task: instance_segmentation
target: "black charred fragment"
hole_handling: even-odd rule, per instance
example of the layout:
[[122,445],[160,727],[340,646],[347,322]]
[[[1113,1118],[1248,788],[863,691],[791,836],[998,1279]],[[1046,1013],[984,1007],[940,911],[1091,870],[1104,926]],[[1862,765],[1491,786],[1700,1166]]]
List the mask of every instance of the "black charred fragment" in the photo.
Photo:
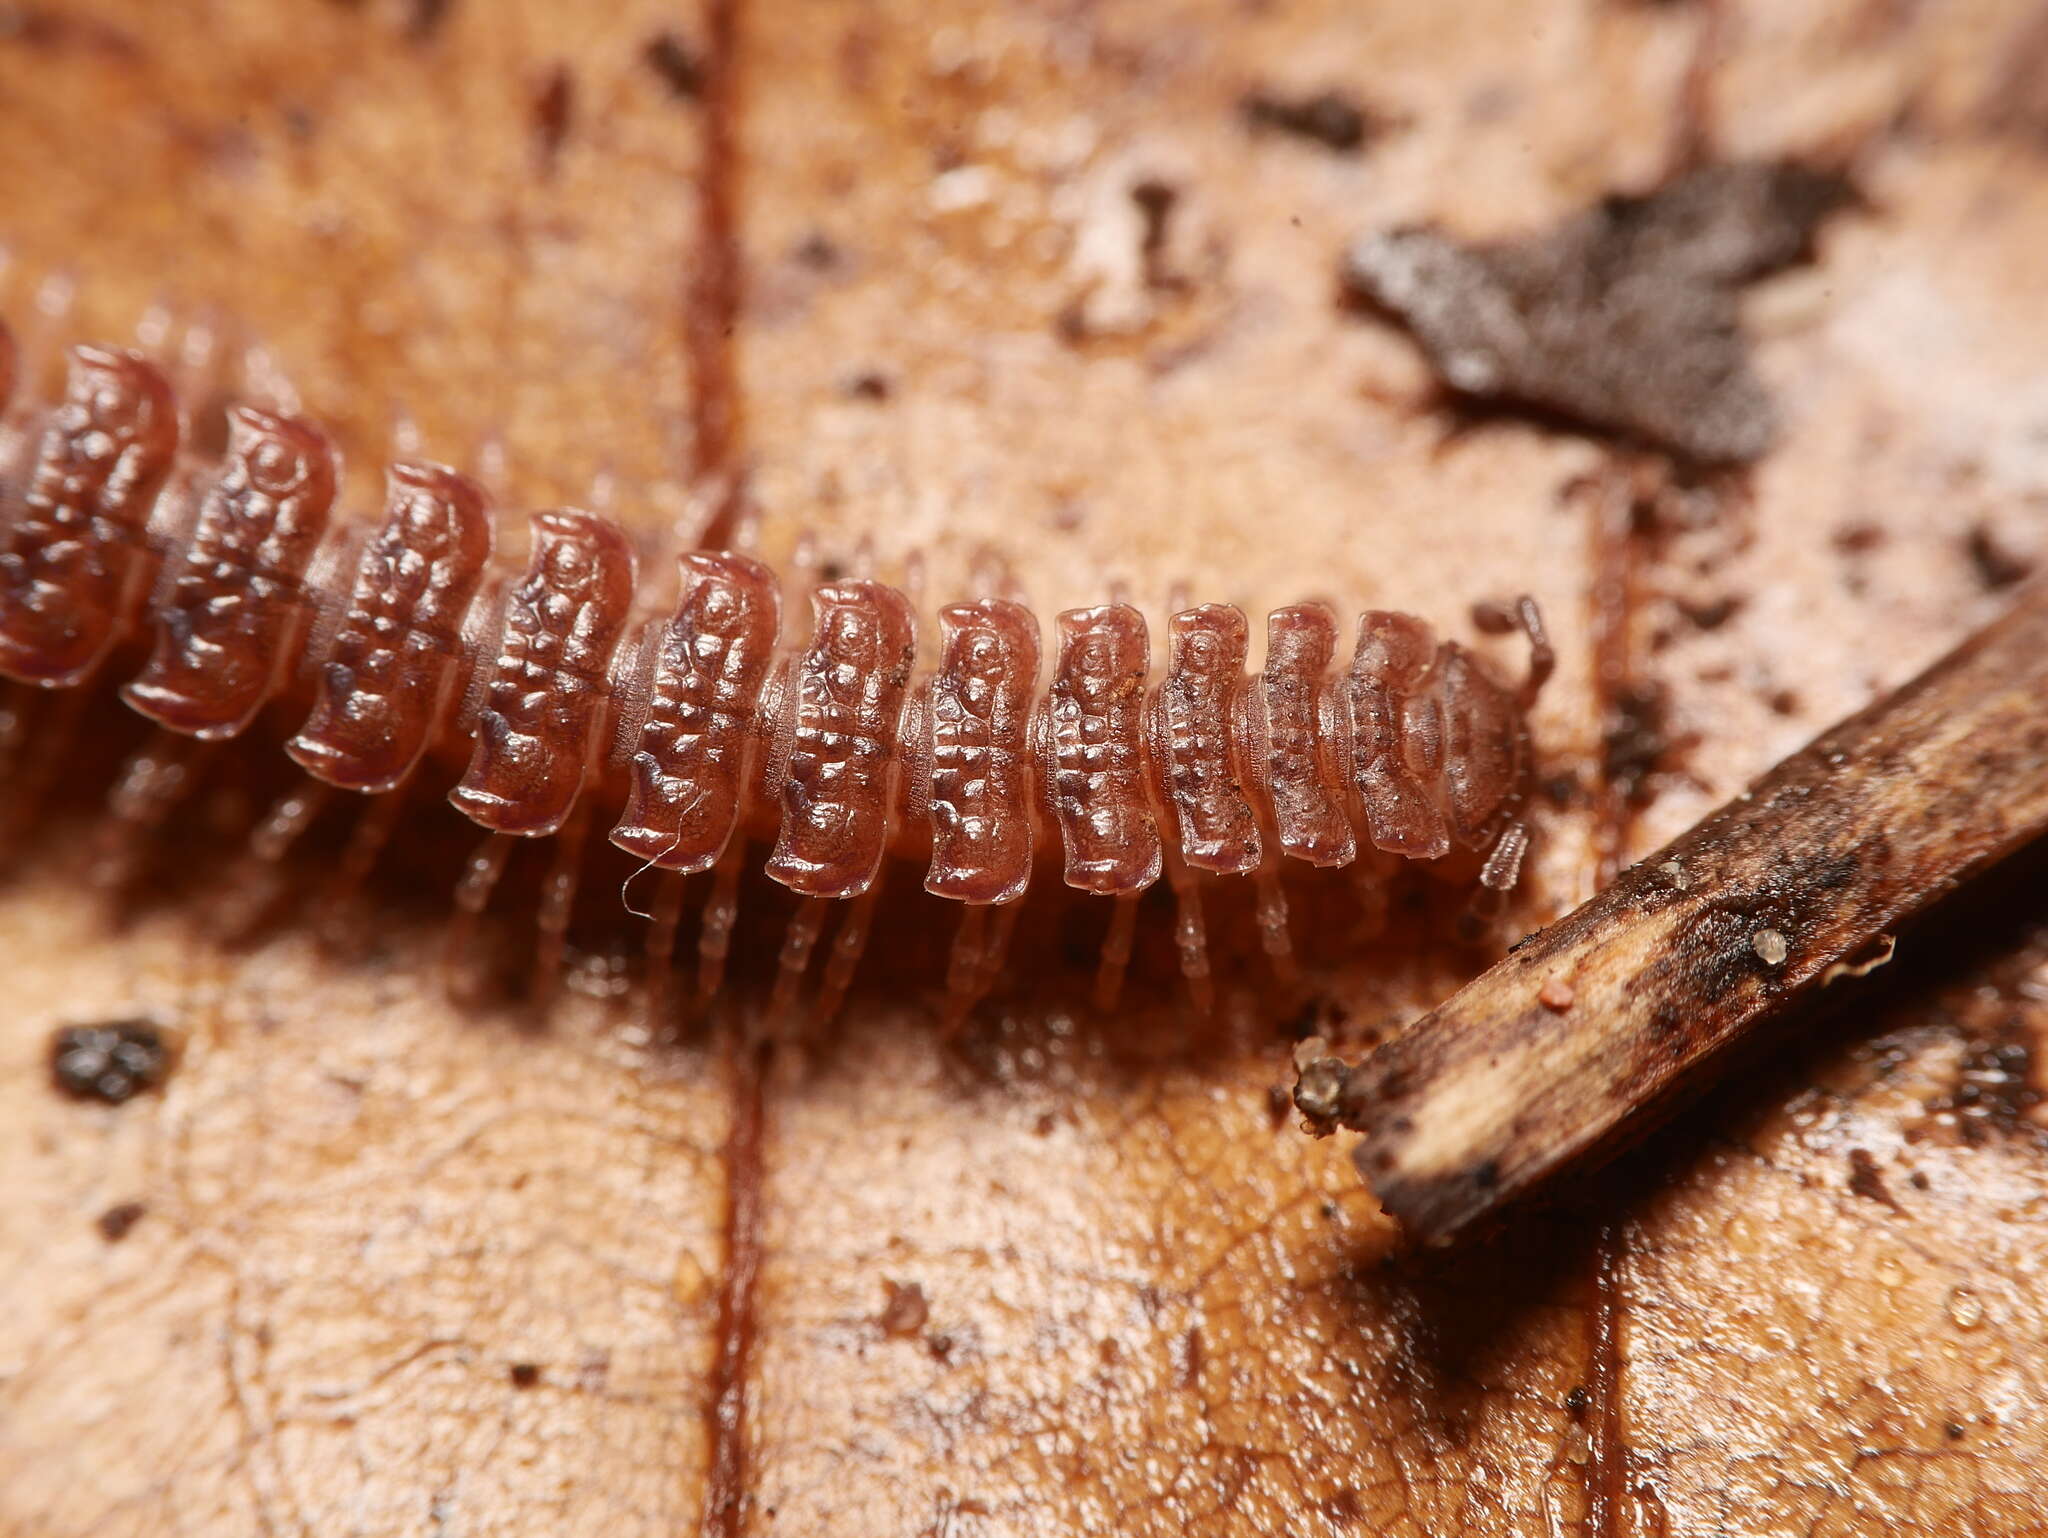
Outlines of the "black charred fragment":
[[52,1035],[49,1060],[53,1084],[68,1095],[116,1106],[161,1083],[170,1070],[172,1053],[157,1025],[145,1019],[128,1019],[62,1027]]
[[1750,463],[1763,455],[1775,436],[1775,410],[1749,363],[1737,307],[1742,285],[1811,257],[1813,237],[1824,220],[1852,198],[1843,176],[1790,163],[1745,162],[1703,167],[1644,197],[1615,196],[1541,234],[1503,243],[1466,245],[1428,227],[1399,229],[1361,239],[1344,255],[1342,281],[1357,300],[1392,315],[1417,337],[1446,388],[1463,398],[1560,417],[1616,438],[1648,443],[1699,465]]
[[1265,88],[1246,93],[1239,106],[1246,124],[1255,131],[1277,132],[1314,142],[1338,154],[1357,154],[1384,125],[1344,93],[1331,89],[1304,95],[1290,95]]

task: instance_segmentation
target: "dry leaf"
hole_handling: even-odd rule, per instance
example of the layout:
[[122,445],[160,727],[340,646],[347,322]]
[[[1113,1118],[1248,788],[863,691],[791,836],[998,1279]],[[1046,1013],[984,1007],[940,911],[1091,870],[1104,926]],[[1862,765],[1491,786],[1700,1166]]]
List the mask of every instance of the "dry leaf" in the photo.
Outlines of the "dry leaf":
[[[2048,518],[2047,159],[2013,120],[2005,57],[2030,24],[2029,0],[1954,10],[1811,0],[1723,5],[1705,93],[1726,156],[1854,151],[1872,207],[1829,226],[1816,265],[1749,294],[1745,316],[1783,423],[1779,447],[1746,480],[1645,484],[1638,517],[1607,516],[1608,450],[1558,431],[1437,416],[1408,341],[1333,304],[1337,254],[1358,235],[1426,220],[1474,240],[1541,229],[1609,191],[1646,191],[1680,140],[1706,5],[1006,4],[600,5],[478,0],[46,0],[0,12],[8,315],[23,318],[43,274],[76,279],[61,337],[129,334],[156,301],[265,357],[342,439],[360,497],[402,408],[446,457],[500,439],[516,499],[581,498],[603,473],[651,551],[744,468],[777,563],[808,533],[836,560],[868,537],[884,573],[919,555],[930,594],[960,593],[988,551],[1006,558],[1042,613],[1126,583],[1156,613],[1174,586],[1257,610],[1313,594],[1411,608],[1460,631],[1470,602],[1530,589],[1549,607],[1564,659],[1537,725],[1553,796],[1519,922],[1535,923],[1587,895],[1608,833],[1643,853],[1834,716],[1927,661],[1993,609],[1968,540],[1985,521]],[[1341,1158],[1270,1114],[1292,1043],[1270,997],[1241,984],[1219,1029],[1193,1029],[1158,990],[1113,1024],[1061,1019],[1024,987],[964,1053],[941,1048],[925,997],[865,997],[829,1045],[750,1075],[727,1047],[665,1048],[636,1032],[630,1000],[575,994],[537,1031],[511,1010],[455,1008],[433,986],[438,897],[390,903],[367,961],[326,960],[303,927],[241,955],[202,939],[202,902],[163,903],[122,929],[76,878],[79,827],[58,829],[0,899],[9,1004],[0,1032],[0,1527],[29,1534],[679,1532],[918,1533],[2015,1532],[2036,1519],[2048,1438],[2041,1232],[2048,1159],[2030,1089],[2044,1012],[2038,886],[1969,953],[1911,964],[1885,1014],[1710,1107],[1632,1161],[1625,1180],[1434,1273],[1383,1266],[1391,1235]],[[168,1082],[117,1107],[60,1096],[46,1059],[57,1026],[145,1016],[178,1038]],[[1394,1026],[1484,959],[1441,942],[1341,970],[1343,1032]],[[1343,86],[1403,127],[1352,155],[1247,127],[1240,103]],[[1608,704],[1658,684],[1673,717],[1639,817],[1595,784]],[[746,297],[726,339],[698,239],[707,169],[730,191]],[[679,89],[671,57],[716,61],[723,17],[737,21],[736,90]],[[692,406],[719,366],[734,371],[729,420]],[[1151,247],[1103,268],[1111,236]]]

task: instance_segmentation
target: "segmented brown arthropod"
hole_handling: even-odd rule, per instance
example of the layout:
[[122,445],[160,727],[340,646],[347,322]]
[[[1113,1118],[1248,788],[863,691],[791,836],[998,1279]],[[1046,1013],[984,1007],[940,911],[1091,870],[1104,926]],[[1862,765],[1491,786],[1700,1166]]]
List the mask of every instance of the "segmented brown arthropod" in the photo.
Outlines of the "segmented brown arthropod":
[[[767,845],[766,874],[802,898],[782,946],[779,992],[796,988],[831,904],[847,905],[826,971],[827,1010],[846,988],[885,859],[923,859],[925,891],[964,906],[948,987],[956,1011],[986,990],[1040,857],[1057,857],[1067,886],[1116,901],[1100,991],[1112,997],[1131,943],[1133,899],[1165,874],[1181,901],[1180,954],[1198,1000],[1209,986],[1195,883],[1205,875],[1254,878],[1265,951],[1285,963],[1288,921],[1274,872],[1282,860],[1343,867],[1370,850],[1418,861],[1469,851],[1489,894],[1514,886],[1529,839],[1520,810],[1530,762],[1526,712],[1553,666],[1538,611],[1526,597],[1497,626],[1520,625],[1532,649],[1526,677],[1505,685],[1472,653],[1401,612],[1367,612],[1341,669],[1335,614],[1314,602],[1271,613],[1263,671],[1248,675],[1249,625],[1238,609],[1210,603],[1171,616],[1166,677],[1150,686],[1151,645],[1142,613],[1120,601],[1058,614],[1043,693],[1040,625],[1027,607],[1000,597],[942,607],[936,669],[917,677],[917,616],[904,593],[861,577],[816,586],[806,640],[789,651],[777,575],[751,556],[719,549],[682,553],[673,605],[648,613],[630,541],[606,519],[573,509],[536,513],[528,567],[516,576],[497,569],[485,492],[452,468],[408,461],[389,468],[383,520],[372,530],[336,524],[337,455],[316,424],[281,412],[231,407],[223,461],[196,471],[182,457],[173,388],[147,357],[115,347],[76,347],[62,398],[23,438],[8,477],[0,550],[0,674],[46,690],[81,691],[136,642],[146,658],[119,694],[160,730],[117,776],[113,821],[132,829],[159,821],[190,779],[189,745],[236,737],[271,703],[309,695],[308,715],[285,749],[308,777],[258,828],[257,851],[273,857],[335,789],[369,798],[346,865],[365,869],[428,761],[464,764],[448,800],[490,835],[460,880],[457,929],[483,907],[514,840],[558,835],[565,853],[542,895],[543,971],[560,955],[582,826],[597,804],[620,809],[609,838],[654,871],[716,873],[700,939],[704,987],[716,988],[731,932],[739,863],[750,843]],[[672,880],[654,911],[657,945],[672,944],[681,899]]]

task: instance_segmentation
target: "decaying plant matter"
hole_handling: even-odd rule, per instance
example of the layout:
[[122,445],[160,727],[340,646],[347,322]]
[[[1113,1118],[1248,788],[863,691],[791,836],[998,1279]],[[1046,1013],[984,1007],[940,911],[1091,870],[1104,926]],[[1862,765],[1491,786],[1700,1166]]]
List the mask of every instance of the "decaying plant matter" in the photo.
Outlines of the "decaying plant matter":
[[2048,584],[2033,584],[2006,615],[1914,680],[1822,735],[1568,917],[1519,943],[1508,957],[1357,1067],[1309,1054],[1294,1099],[1319,1132],[1346,1125],[1367,1133],[1354,1158],[1381,1201],[1417,1243],[1446,1244],[1483,1225],[1504,1207],[1604,1149],[1610,1153],[1676,1096],[1697,1091],[1737,1044],[1765,1030],[1841,975],[1890,960],[1899,928],[1983,870],[2048,831]]

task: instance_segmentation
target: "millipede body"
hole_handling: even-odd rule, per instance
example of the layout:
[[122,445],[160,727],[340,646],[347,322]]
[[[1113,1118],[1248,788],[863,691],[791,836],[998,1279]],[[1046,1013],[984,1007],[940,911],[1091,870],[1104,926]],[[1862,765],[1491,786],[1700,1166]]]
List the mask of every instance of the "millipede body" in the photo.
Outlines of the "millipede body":
[[[308,782],[267,818],[256,844],[273,857],[332,790],[369,801],[352,862],[373,859],[396,802],[439,764],[456,776],[447,799],[489,836],[462,880],[458,908],[481,909],[513,839],[578,836],[596,806],[617,810],[610,841],[654,871],[717,874],[704,923],[705,981],[715,986],[745,848],[766,845],[765,874],[803,899],[784,948],[783,973],[802,972],[827,903],[863,913],[887,859],[923,861],[925,891],[964,906],[950,990],[961,1005],[989,984],[1009,919],[1045,857],[1074,889],[1124,903],[1103,962],[1107,977],[1129,952],[1129,902],[1165,875],[1180,899],[1183,967],[1199,995],[1207,987],[1195,883],[1210,877],[1255,878],[1268,954],[1286,956],[1286,914],[1274,873],[1283,861],[1337,868],[1369,857],[1475,856],[1483,892],[1511,889],[1527,847],[1528,709],[1553,665],[1539,614],[1525,597],[1494,628],[1520,627],[1532,647],[1526,677],[1504,683],[1474,654],[1405,613],[1367,612],[1343,661],[1337,616],[1321,603],[1272,612],[1262,671],[1248,673],[1249,623],[1236,607],[1207,603],[1169,618],[1166,676],[1155,684],[1146,618],[1121,601],[1059,613],[1048,646],[1030,609],[1000,596],[940,608],[933,669],[919,677],[918,616],[903,592],[860,576],[815,586],[799,637],[775,571],[735,550],[693,549],[678,556],[674,603],[654,612],[627,535],[601,516],[569,509],[536,513],[525,571],[500,570],[485,491],[454,469],[417,461],[390,467],[382,520],[370,529],[336,517],[338,456],[317,424],[284,412],[232,406],[221,461],[206,465],[183,446],[176,393],[160,368],[136,350],[86,345],[70,351],[62,400],[29,418],[6,471],[0,545],[0,675],[46,691],[103,683],[117,656],[144,655],[119,696],[159,730],[122,773],[114,817],[142,827],[162,819],[191,776],[162,771],[191,745],[236,737],[273,704],[307,711],[285,748]],[[867,931],[849,917],[826,973],[835,1003]],[[558,957],[574,865],[550,882],[541,922]],[[14,348],[0,345],[0,386],[12,391]],[[653,916],[672,943],[675,899]]]

